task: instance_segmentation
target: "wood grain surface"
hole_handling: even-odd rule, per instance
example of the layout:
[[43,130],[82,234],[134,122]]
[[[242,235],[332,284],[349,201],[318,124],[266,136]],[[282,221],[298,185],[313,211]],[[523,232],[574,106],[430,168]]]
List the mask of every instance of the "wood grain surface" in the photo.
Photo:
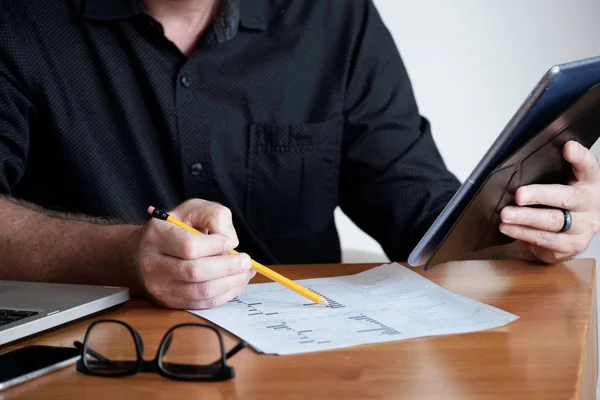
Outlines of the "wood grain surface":
[[[236,377],[230,381],[214,383],[190,383],[173,381],[154,374],[140,374],[124,378],[99,378],[80,374],[72,366],[2,392],[0,398],[60,399],[271,399],[545,399],[595,398],[598,369],[594,260],[580,259],[565,264],[545,266],[513,261],[472,261],[448,263],[427,272],[414,270],[450,290],[518,315],[520,319],[504,327],[483,332],[417,339],[291,356],[262,355],[249,348],[241,351],[229,363],[236,368]],[[159,343],[165,332],[176,323],[203,321],[184,311],[160,309],[142,300],[132,300],[123,306],[3,348],[2,352],[26,344],[45,344],[71,346],[74,340],[82,340],[85,330],[94,319],[114,318],[129,322],[144,338],[146,360],[154,358]],[[342,275],[360,272],[375,265],[315,265],[279,266],[274,269],[293,279]],[[231,347],[237,339],[226,332],[226,345]],[[255,282],[265,281],[257,276]]]

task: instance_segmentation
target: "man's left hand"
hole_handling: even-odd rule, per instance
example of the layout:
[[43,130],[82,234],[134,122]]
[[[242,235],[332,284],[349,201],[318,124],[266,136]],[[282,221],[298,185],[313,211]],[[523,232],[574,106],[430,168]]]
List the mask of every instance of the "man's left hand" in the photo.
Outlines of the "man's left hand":
[[[502,210],[500,215],[502,222],[499,227],[502,233],[517,240],[524,258],[535,259],[552,264],[566,261],[573,258],[585,250],[592,239],[600,230],[600,165],[592,152],[576,142],[570,140],[563,148],[563,157],[572,164],[573,177],[569,185],[530,185],[519,188],[514,195],[517,206],[507,206]],[[565,232],[560,232],[565,222],[565,216],[562,210],[568,210],[571,214],[571,227]],[[543,205],[551,208],[532,208],[531,205]]]

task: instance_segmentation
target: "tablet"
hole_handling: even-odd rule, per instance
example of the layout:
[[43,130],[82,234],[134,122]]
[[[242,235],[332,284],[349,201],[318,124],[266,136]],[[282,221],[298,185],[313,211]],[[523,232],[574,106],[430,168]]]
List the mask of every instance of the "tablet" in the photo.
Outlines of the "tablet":
[[[412,266],[424,265],[426,269],[443,262],[455,259],[466,253],[487,247],[509,243],[511,239],[499,233],[499,204],[510,204],[511,190],[516,190],[515,184],[524,185],[534,183],[567,183],[570,166],[562,157],[562,148],[558,149],[557,145],[566,143],[565,137],[578,141],[588,148],[595,142],[600,132],[600,121],[592,121],[595,114],[600,114],[600,109],[594,112],[596,106],[593,98],[600,95],[600,91],[594,86],[600,83],[600,57],[595,57],[552,67],[542,78],[475,168],[408,257],[408,263]],[[552,149],[552,157],[547,159],[535,157],[539,165],[534,165],[538,174],[527,175],[527,168],[533,168],[531,160],[525,164],[523,159],[542,148]],[[574,134],[571,128],[575,124],[580,130]],[[529,179],[515,179],[523,176]]]

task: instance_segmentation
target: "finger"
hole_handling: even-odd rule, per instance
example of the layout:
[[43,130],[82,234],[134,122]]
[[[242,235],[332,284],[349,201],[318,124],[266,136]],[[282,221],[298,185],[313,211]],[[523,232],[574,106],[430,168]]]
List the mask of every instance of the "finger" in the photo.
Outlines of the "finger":
[[212,233],[218,233],[229,237],[233,240],[235,248],[239,243],[237,234],[233,226],[232,217],[232,213],[228,208],[216,203],[200,199],[192,199],[182,204],[172,211],[173,216],[180,219],[185,223],[199,229],[206,229]]
[[572,141],[568,141],[563,148],[563,157],[572,164],[573,174],[578,181],[591,181],[596,182],[600,181],[600,167],[597,159],[593,153],[578,142]]
[[169,288],[161,293],[158,293],[158,297],[154,296],[154,301],[165,307],[176,309],[201,309],[212,308],[221,305],[235,297],[240,295],[245,287],[247,286],[247,282],[241,284],[227,292],[218,295],[212,298],[198,300],[186,295],[193,292],[189,289],[191,284],[179,282],[172,282]]
[[228,302],[234,298],[240,296],[247,285],[248,284],[242,284],[225,293],[216,296],[212,298],[193,302],[188,309],[208,309],[217,307],[222,305]]
[[183,296],[193,301],[199,301],[208,300],[226,293],[236,288],[241,285],[246,285],[254,275],[253,270],[239,274],[225,277],[206,282],[198,283],[188,283],[183,289]]
[[[564,213],[558,209],[543,209],[527,207],[521,207],[507,206],[501,211],[500,216],[502,222],[515,225],[525,226],[550,232],[558,232],[563,228],[565,221]],[[578,214],[572,212],[572,227],[565,233],[574,234],[582,233],[580,229],[582,225],[574,221],[578,218]]]
[[207,235],[201,235],[195,234],[163,221],[156,221],[156,228],[159,232],[159,238],[156,242],[157,250],[161,253],[182,259],[191,260],[230,253],[233,248],[234,244],[229,237],[217,234]]
[[578,254],[584,251],[587,243],[582,243],[583,235],[567,235],[560,233],[550,232],[522,226],[501,223],[499,227],[500,231],[509,237],[529,243],[535,246],[550,250],[554,252],[559,253],[574,255]]
[[536,246],[532,244],[522,241],[518,241],[523,253],[527,255],[527,260],[534,261],[541,261],[548,264],[554,264],[567,261],[573,258],[573,255],[562,253],[557,253],[551,250]]
[[241,253],[239,254],[225,255],[201,258],[197,260],[180,260],[173,257],[165,257],[164,269],[168,271],[168,275],[171,279],[193,283],[198,283],[210,281],[229,276],[237,275],[249,272],[251,269],[251,258],[246,254]]
[[519,206],[536,205],[543,205],[551,207],[564,209],[572,211],[583,211],[589,206],[590,202],[588,190],[584,187],[578,186],[570,186],[553,184],[547,185],[531,185],[520,187],[515,194],[515,201]]

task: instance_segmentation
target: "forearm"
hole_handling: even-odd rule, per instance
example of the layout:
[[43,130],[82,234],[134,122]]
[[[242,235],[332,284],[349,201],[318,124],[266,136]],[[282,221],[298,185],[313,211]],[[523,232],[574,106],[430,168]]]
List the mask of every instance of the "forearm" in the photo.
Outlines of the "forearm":
[[137,292],[133,254],[140,226],[108,224],[92,220],[74,220],[68,216],[36,210],[5,198],[0,198],[0,279],[11,280],[36,281],[126,286]]

